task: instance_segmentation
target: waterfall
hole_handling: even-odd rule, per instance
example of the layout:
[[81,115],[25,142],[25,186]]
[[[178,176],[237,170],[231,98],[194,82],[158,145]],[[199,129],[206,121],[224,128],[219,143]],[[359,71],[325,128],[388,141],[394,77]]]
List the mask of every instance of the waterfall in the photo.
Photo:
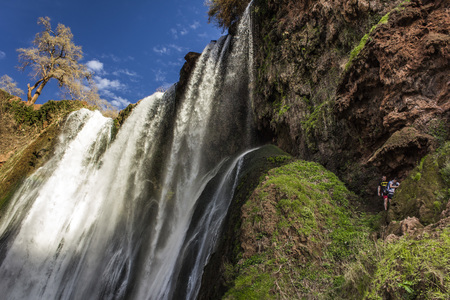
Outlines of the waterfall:
[[4,299],[195,299],[199,291],[203,269],[214,247],[236,186],[242,161],[254,143],[251,110],[252,47],[250,17],[248,10],[239,25],[236,36],[225,36],[207,46],[198,60],[183,95],[177,95],[175,86],[165,93],[157,93],[144,99],[137,105],[116,136],[112,136],[113,122],[99,113],[83,109],[73,113],[66,120],[53,157],[24,182],[14,195],[0,223],[0,290]]

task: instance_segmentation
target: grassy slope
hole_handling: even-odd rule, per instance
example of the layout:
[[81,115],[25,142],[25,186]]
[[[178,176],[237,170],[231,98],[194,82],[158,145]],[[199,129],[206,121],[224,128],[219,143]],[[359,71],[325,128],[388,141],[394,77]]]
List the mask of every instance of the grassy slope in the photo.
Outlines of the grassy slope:
[[[356,211],[358,201],[336,176],[315,162],[296,161],[287,165],[269,170],[242,208],[242,223],[240,227],[240,251],[237,255],[238,264],[225,264],[228,291],[223,299],[417,299],[446,299],[450,291],[450,232],[448,223],[414,237],[404,236],[388,242],[382,239],[376,240],[376,230],[380,230],[381,214],[375,215],[366,214]],[[435,158],[433,166],[442,160],[440,155],[432,154],[429,159]],[[440,171],[447,177],[446,168],[448,161]],[[440,154],[446,151],[448,144],[436,152]],[[422,165],[422,173],[428,172],[428,165]],[[440,197],[436,194],[428,197]]]
[[243,217],[241,232],[242,259],[238,265],[228,267],[231,288],[224,299],[269,299],[284,298],[288,299],[311,298],[334,298],[344,281],[342,274],[346,264],[354,261],[359,252],[370,247],[369,237],[370,227],[363,222],[364,218],[355,214],[351,203],[356,200],[337,177],[318,164],[312,162],[296,161],[285,166],[271,170],[257,188],[243,207]]

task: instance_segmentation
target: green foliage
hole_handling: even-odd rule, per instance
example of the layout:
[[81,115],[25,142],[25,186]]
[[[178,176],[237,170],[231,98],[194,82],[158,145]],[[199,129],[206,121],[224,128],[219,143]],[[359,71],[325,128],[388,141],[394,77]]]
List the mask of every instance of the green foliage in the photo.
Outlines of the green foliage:
[[[271,286],[269,294],[259,295],[260,299],[272,299],[279,295],[289,299],[315,296],[319,298],[331,298],[344,282],[340,269],[343,264],[354,260],[358,251],[369,247],[368,238],[370,228],[351,212],[350,200],[355,198],[335,175],[317,163],[304,161],[295,161],[280,167],[270,170],[257,189],[257,196],[244,205],[243,209],[250,214],[244,222],[244,227],[255,226],[254,239],[260,243],[265,244],[260,251],[238,265],[236,269],[236,281],[230,282],[232,286],[225,299],[243,299],[250,295],[251,287],[261,278],[273,278],[272,282],[263,285],[267,288]],[[263,206],[267,208],[266,203],[273,203],[273,210],[263,210]],[[243,293],[237,295],[238,290]],[[268,223],[264,223],[269,218]]]
[[414,216],[418,218],[422,224],[426,225],[436,222],[440,217],[441,210],[443,209],[448,201],[450,194],[450,142],[447,142],[435,151],[422,158],[419,164],[401,184],[400,188],[396,192],[393,200],[395,204],[392,208],[391,215],[392,219],[401,220],[409,216]]
[[345,71],[347,71],[352,64],[353,61],[358,55],[364,47],[369,40],[370,35],[376,30],[379,25],[385,24],[388,22],[390,14],[394,11],[399,10],[403,4],[410,2],[410,0],[405,0],[390,12],[389,12],[382,17],[376,25],[372,26],[369,32],[363,36],[358,45],[351,51],[348,62],[345,66]]
[[9,103],[9,109],[13,112],[15,121],[20,124],[24,124],[31,125],[35,124],[37,121],[37,114],[34,110],[32,106],[28,106],[23,102],[19,100],[15,101],[13,101]]
[[267,157],[267,161],[278,164],[283,164],[287,162],[293,158],[290,156],[285,155],[281,155],[279,156],[273,156]]
[[263,272],[259,272],[257,268],[253,267],[249,267],[245,273],[236,278],[234,282],[234,287],[227,292],[223,299],[250,300],[270,299],[272,298],[269,293],[274,286],[274,281],[268,274]]
[[2,89],[0,89],[0,104],[1,104],[8,102],[8,100],[9,100],[14,97],[14,96],[9,93],[6,91]]
[[289,110],[290,106],[291,105],[284,105],[280,107],[278,114],[278,116],[282,116],[283,115]]
[[426,236],[424,238],[417,240],[405,237],[396,243],[386,244],[378,243],[378,248],[381,254],[380,258],[376,265],[374,276],[367,288],[366,293],[366,299],[383,299],[387,298],[396,299],[446,299],[450,291],[450,254],[450,231],[448,228],[437,238],[433,238]]
[[418,172],[414,175],[413,180],[418,181],[421,179],[421,174],[422,173]]
[[305,120],[301,121],[302,129],[304,130],[306,139],[306,143],[308,147],[313,150],[316,148],[314,137],[321,135],[319,134],[324,134],[328,122],[328,118],[331,114],[331,112],[333,105],[332,101],[326,101],[315,107],[311,114]]
[[230,28],[239,18],[242,15],[250,0],[210,0],[206,2],[209,8],[208,14],[209,18],[209,22],[214,21],[219,27],[225,29]]
[[58,117],[63,116],[72,111],[77,110],[85,106],[82,102],[78,101],[60,100],[62,101],[49,101],[43,105],[40,109],[34,110],[32,106],[27,105],[22,101],[18,100],[5,103],[5,110],[13,114],[16,122],[20,124],[31,126],[43,127],[45,122],[49,123],[54,119]]
[[129,116],[134,108],[137,104],[129,104],[127,107],[119,112],[116,118],[114,118],[114,124],[116,129],[118,129],[122,126],[125,121]]
[[448,139],[450,134],[450,132],[448,124],[445,120],[441,119],[433,119],[430,123],[429,127],[428,132],[431,135],[437,140],[439,145],[443,145]]
[[440,171],[442,178],[446,184],[450,186],[450,160],[446,162],[444,166]]
[[360,43],[351,51],[348,62],[347,63],[345,66],[345,70],[348,70],[351,65],[353,61],[364,47],[369,39],[369,35],[370,33],[366,34],[365,34],[360,41]]

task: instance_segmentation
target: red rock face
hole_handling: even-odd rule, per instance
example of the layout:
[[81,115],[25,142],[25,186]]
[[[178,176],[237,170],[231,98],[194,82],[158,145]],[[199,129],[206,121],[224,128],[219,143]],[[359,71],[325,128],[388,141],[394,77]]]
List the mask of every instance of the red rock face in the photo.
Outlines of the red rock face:
[[[413,1],[390,14],[388,23],[378,27],[354,63],[344,77],[338,89],[335,108],[338,119],[343,119],[347,123],[350,135],[358,136],[362,141],[358,146],[363,162],[377,166],[385,166],[384,171],[403,174],[422,156],[435,147],[435,140],[430,134],[435,126],[448,127],[450,116],[450,103],[449,99],[450,73],[449,65],[450,57],[450,18],[448,1]],[[396,140],[395,135],[402,137],[402,141]],[[408,133],[404,132],[406,128],[411,128]],[[385,164],[388,159],[391,165]]]

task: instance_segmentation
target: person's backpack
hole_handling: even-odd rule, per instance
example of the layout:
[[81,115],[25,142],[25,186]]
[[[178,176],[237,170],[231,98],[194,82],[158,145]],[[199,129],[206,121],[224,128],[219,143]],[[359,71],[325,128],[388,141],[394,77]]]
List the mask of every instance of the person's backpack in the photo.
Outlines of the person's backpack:
[[387,193],[393,195],[395,190],[394,188],[390,188],[392,181],[389,181],[387,187]]
[[380,185],[381,189],[380,187],[380,193],[383,195],[387,195],[388,191],[388,184],[390,184],[386,181],[381,181]]

